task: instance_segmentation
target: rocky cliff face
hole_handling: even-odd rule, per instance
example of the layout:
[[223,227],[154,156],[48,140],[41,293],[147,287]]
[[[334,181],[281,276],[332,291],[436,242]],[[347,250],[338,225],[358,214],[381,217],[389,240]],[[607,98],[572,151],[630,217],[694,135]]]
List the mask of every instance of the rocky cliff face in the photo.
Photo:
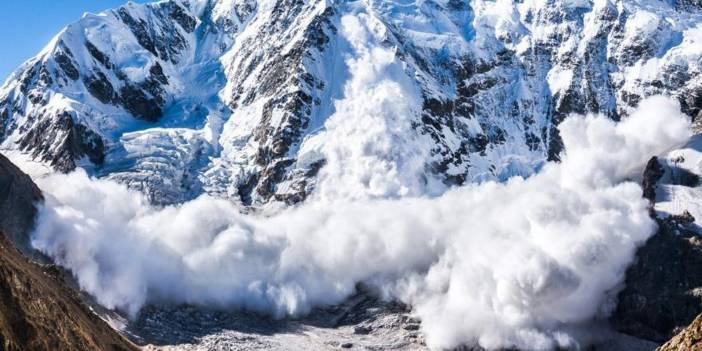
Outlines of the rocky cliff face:
[[651,214],[657,221],[659,229],[638,251],[635,263],[628,269],[624,289],[619,293],[617,309],[612,317],[615,326],[623,332],[657,342],[665,342],[695,319],[702,310],[702,241],[700,237],[700,220],[702,216],[699,205],[702,186],[700,182],[702,171],[701,137],[697,134],[687,145],[666,155],[652,158],[643,173],[643,193],[651,202]]
[[[145,192],[157,203],[174,203],[207,193],[254,205],[277,201],[290,204],[304,200],[313,190],[321,168],[350,168],[335,158],[356,152],[364,157],[362,146],[370,138],[387,138],[389,156],[383,160],[385,173],[416,161],[413,177],[397,179],[401,191],[363,187],[354,196],[372,196],[379,192],[398,196],[469,182],[533,173],[545,159],[557,159],[562,147],[555,126],[569,113],[601,112],[616,120],[624,116],[644,97],[656,94],[676,95],[686,113],[695,118],[702,109],[701,36],[702,8],[693,1],[618,0],[588,1],[535,0],[514,2],[435,0],[410,3],[318,0],[169,0],[147,5],[132,4],[98,15],[88,15],[65,29],[37,56],[18,69],[0,90],[0,138],[3,148],[21,149],[63,171],[85,166],[98,176],[117,179]],[[353,89],[354,79],[364,79],[360,71],[371,69],[386,76],[385,81],[366,84],[400,89],[395,102],[381,94],[364,100],[370,111],[383,118],[355,126],[342,123],[356,114],[348,108],[360,92]],[[326,146],[336,140],[345,145],[359,145],[359,150],[345,153]],[[410,162],[392,146],[406,150],[409,141],[419,158]],[[393,113],[402,116],[400,127],[385,123]],[[363,45],[353,39],[356,34],[365,35]],[[406,110],[388,110],[404,104]]]
[[0,215],[0,231],[4,232],[11,242],[26,255],[30,257],[36,255],[35,250],[32,249],[29,242],[30,231],[33,229],[34,221],[37,211],[36,207],[43,199],[41,192],[28,175],[25,174],[8,160],[7,158],[0,154]]
[[702,288],[702,241],[697,233],[690,229],[690,220],[684,217],[674,217],[659,221],[659,231],[638,251],[636,262],[628,269],[625,282],[626,288],[619,294],[617,308],[612,317],[615,327],[625,333],[644,339],[662,343],[686,326],[702,311],[702,297],[700,293]]

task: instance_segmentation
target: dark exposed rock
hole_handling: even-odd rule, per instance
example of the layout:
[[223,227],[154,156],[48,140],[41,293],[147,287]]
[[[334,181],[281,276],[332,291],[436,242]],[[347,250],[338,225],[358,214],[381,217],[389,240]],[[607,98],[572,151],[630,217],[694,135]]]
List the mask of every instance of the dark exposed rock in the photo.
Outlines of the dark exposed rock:
[[681,110],[686,114],[692,117],[694,122],[695,121],[699,120],[702,115],[702,87],[698,87],[698,88],[683,92],[678,99],[681,104]]
[[24,94],[28,93],[29,89],[33,82],[37,73],[40,69],[41,65],[40,63],[35,63],[28,69],[23,72],[21,76],[20,89]]
[[4,141],[5,135],[5,131],[9,122],[9,111],[7,107],[5,106],[0,106],[0,142]]
[[354,327],[354,334],[364,335],[368,334],[373,330],[369,327],[363,326],[358,326]]
[[[279,173],[277,168],[281,161],[287,162],[288,152],[301,142],[301,138],[308,127],[314,107],[322,102],[314,96],[319,94],[326,84],[307,72],[303,62],[314,52],[324,51],[330,40],[328,34],[337,31],[331,20],[335,10],[329,6],[323,13],[314,16],[308,26],[300,29],[301,40],[297,42],[283,54],[268,57],[260,55],[262,49],[242,52],[243,59],[236,76],[245,77],[260,68],[260,75],[256,88],[245,92],[236,90],[230,106],[234,109],[252,103],[256,98],[271,97],[264,105],[260,121],[252,132],[252,137],[260,145],[255,155],[254,159],[263,174],[251,177],[238,188],[244,202],[254,201],[251,196],[258,199],[276,197],[295,202],[305,198],[303,190],[292,194],[275,194],[270,192],[279,180],[287,179],[292,168],[285,170],[283,175]],[[285,33],[287,27],[305,7],[301,1],[293,0],[283,0],[276,3],[272,11],[270,22],[265,28],[267,32]],[[249,45],[265,46],[271,44],[253,42]],[[281,48],[271,47],[271,51],[276,52]],[[274,114],[278,122],[272,124]]]
[[4,232],[9,240],[24,254],[30,257],[34,256],[34,250],[31,249],[29,238],[30,232],[33,228],[37,210],[36,206],[43,200],[42,194],[38,187],[34,184],[30,177],[22,172],[19,168],[12,164],[7,158],[0,154],[0,232]]
[[[263,154],[259,156],[264,163],[270,163],[273,159],[277,159],[283,157],[294,143],[298,141],[303,129],[306,128],[309,122],[310,111],[309,106],[312,101],[312,97],[301,91],[285,95],[278,99],[269,101],[264,108],[261,124],[257,131],[256,137],[262,142],[271,141],[271,146],[263,150]],[[284,114],[283,120],[286,122],[281,127],[271,130],[265,127],[269,125],[274,110],[282,110]]]
[[420,329],[420,325],[418,324],[405,324],[407,325],[403,326],[403,329],[410,331],[416,331]]
[[96,315],[82,302],[80,297],[66,284],[56,268],[52,266],[41,266],[28,260],[32,259],[48,263],[48,259],[30,247],[29,235],[34,223],[37,212],[37,207],[43,199],[41,192],[31,179],[0,153],[0,349],[10,351],[35,350],[39,351],[60,350],[110,350],[119,351],[136,350],[136,347],[122,337]]
[[[99,165],[104,162],[105,152],[105,146],[101,137],[84,125],[75,123],[71,114],[64,112],[56,116],[45,116],[35,125],[23,135],[19,142],[20,150],[31,151],[33,156],[49,162],[56,169],[63,172],[68,172],[74,170],[76,166],[75,161],[85,156],[93,163]],[[58,139],[61,143],[54,143]]]
[[117,14],[120,18],[129,28],[136,38],[139,44],[154,55],[164,60],[174,62],[178,62],[179,56],[182,51],[187,45],[186,41],[177,29],[178,25],[187,32],[192,32],[196,24],[196,20],[186,14],[182,8],[173,2],[168,2],[161,5],[159,10],[165,17],[169,17],[175,20],[171,23],[163,23],[164,27],[155,28],[141,19],[134,18],[124,7],[118,10]]
[[109,58],[96,47],[95,45],[88,41],[86,41],[85,45],[89,53],[99,62],[106,68],[110,69],[114,67],[113,66]]
[[273,195],[275,200],[286,204],[287,205],[291,206],[304,202],[313,189],[314,183],[307,180],[315,178],[326,162],[324,160],[320,160],[313,163],[305,169],[299,170],[292,174],[288,174],[276,181],[288,180],[292,180],[292,184],[290,186],[288,191],[283,193],[277,192]]
[[256,175],[252,175],[247,178],[245,182],[243,182],[237,186],[237,194],[241,200],[244,205],[249,205],[253,202],[252,195],[253,191],[257,184],[260,176]]
[[139,44],[154,55],[159,56],[155,45],[153,40],[149,34],[146,23],[142,20],[137,20],[130,15],[128,11],[124,8],[120,8],[118,11],[118,14],[122,20],[130,29],[136,38]]
[[150,78],[164,85],[168,85],[168,80],[163,71],[163,69],[159,63],[157,61],[149,70],[150,74]]
[[470,150],[471,152],[480,153],[484,154],[486,149],[489,142],[488,137],[484,134],[479,134],[469,139]]
[[643,192],[643,197],[649,200],[651,203],[655,202],[656,192],[656,185],[663,176],[665,172],[663,168],[658,161],[658,158],[654,156],[648,162],[644,171],[643,176],[642,184]]
[[70,53],[60,50],[55,55],[55,61],[64,72],[66,76],[73,80],[77,80],[79,77],[79,71],[73,63],[72,58]]
[[120,94],[121,104],[131,113],[136,117],[147,121],[154,122],[160,119],[163,113],[159,102],[154,98],[147,95],[142,88],[132,85],[126,85],[120,89]]
[[116,94],[114,88],[106,76],[102,72],[98,71],[92,75],[88,77],[84,78],[84,83],[89,92],[96,98],[103,103],[107,104],[113,102],[116,98]]
[[275,194],[275,185],[279,183],[284,177],[286,168],[292,165],[294,161],[292,160],[281,160],[266,168],[260,175],[261,179],[257,188],[256,189],[257,192],[262,198],[267,199]]
[[174,20],[185,30],[190,33],[193,32],[197,23],[196,19],[186,14],[185,10],[177,4],[173,4],[173,7],[169,16]]
[[686,169],[678,167],[672,166],[667,168],[668,169],[665,181],[669,184],[676,185],[680,185],[689,187],[693,187],[697,186],[700,182],[700,177]]
[[684,216],[675,216],[665,219],[657,219],[659,227],[658,232],[637,252],[636,261],[627,271],[625,283],[626,287],[618,296],[619,303],[612,317],[613,324],[620,331],[641,338],[658,342],[665,341],[681,328],[690,323],[702,310],[702,238],[688,227],[691,218]]

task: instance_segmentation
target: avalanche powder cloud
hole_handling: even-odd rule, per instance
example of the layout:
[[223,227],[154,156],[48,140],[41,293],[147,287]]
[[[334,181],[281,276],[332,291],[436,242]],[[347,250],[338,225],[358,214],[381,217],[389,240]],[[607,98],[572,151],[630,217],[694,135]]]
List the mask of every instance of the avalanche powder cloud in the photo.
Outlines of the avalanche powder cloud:
[[633,115],[617,124],[601,116],[572,116],[559,126],[567,150],[561,164],[547,164],[539,173],[527,179],[514,178],[504,184],[493,182],[453,189],[436,198],[407,198],[391,200],[334,201],[322,199],[266,217],[242,214],[232,203],[205,196],[179,206],[153,208],[141,195],[113,182],[89,178],[83,171],[38,180],[48,196],[32,244],[72,271],[83,289],[96,296],[101,304],[135,313],[146,303],[163,301],[260,310],[280,316],[303,314],[313,306],[337,303],[352,293],[357,282],[365,282],[390,298],[396,298],[411,304],[420,319],[430,347],[439,348],[474,342],[488,348],[514,346],[532,349],[549,349],[576,344],[570,328],[609,313],[612,292],[620,283],[637,246],[650,236],[655,228],[638,185],[626,179],[636,176],[651,155],[660,154],[684,142],[689,136],[689,122],[672,99],[656,97],[645,100]]
[[417,113],[419,97],[391,49],[381,47],[383,35],[370,17],[361,13],[341,20],[350,55],[346,60],[351,78],[323,133],[304,142],[301,162],[327,159],[316,192],[306,204],[267,216],[245,215],[233,203],[205,196],[178,206],[154,208],[143,196],[115,182],[93,179],[81,171],[37,180],[47,196],[32,244],[73,272],[82,289],[94,295],[102,305],[136,314],[146,302],[188,303],[227,308],[248,308],[280,316],[305,314],[314,306],[338,303],[353,293],[357,283],[364,282],[385,296],[407,302],[421,319],[429,346],[438,349],[468,343],[493,348],[514,346],[529,349],[551,349],[576,345],[573,328],[611,312],[612,298],[637,247],[656,230],[638,185],[627,180],[638,175],[648,158],[684,143],[690,136],[689,122],[675,101],[660,96],[645,100],[636,112],[618,125],[602,116],[572,116],[559,126],[566,150],[561,164],[546,164],[539,173],[527,179],[514,178],[504,183],[491,182],[448,190],[436,197],[426,197],[444,190],[425,177],[426,141],[414,136],[408,119]]

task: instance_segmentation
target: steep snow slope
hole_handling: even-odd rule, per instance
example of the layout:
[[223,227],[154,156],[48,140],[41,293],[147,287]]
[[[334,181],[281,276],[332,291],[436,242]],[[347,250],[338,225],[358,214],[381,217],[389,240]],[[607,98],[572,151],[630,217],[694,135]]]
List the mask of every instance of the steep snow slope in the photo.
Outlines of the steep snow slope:
[[702,173],[702,136],[697,135],[683,148],[671,152],[659,161],[662,165],[663,174],[656,187],[656,209],[663,218],[673,215],[682,215],[687,211],[693,218],[695,226],[699,233],[702,228],[702,204],[698,199],[702,198],[702,187],[700,183],[700,177]]
[[615,120],[627,115],[643,97],[661,93],[676,96],[689,116],[697,117],[702,107],[702,9],[693,1],[622,0],[618,1],[526,0],[522,2],[438,0],[389,1],[277,0],[169,0],[146,5],[131,4],[97,15],[88,15],[63,30],[41,53],[18,69],[0,90],[0,137],[3,149],[21,149],[65,172],[79,166],[100,177],[114,178],[148,194],[157,203],[178,203],[206,192],[252,206],[272,202],[297,203],[308,197],[319,178],[332,179],[315,192],[321,197],[380,198],[442,193],[447,186],[531,174],[547,159],[557,159],[562,145],[555,126],[570,112],[603,112]]

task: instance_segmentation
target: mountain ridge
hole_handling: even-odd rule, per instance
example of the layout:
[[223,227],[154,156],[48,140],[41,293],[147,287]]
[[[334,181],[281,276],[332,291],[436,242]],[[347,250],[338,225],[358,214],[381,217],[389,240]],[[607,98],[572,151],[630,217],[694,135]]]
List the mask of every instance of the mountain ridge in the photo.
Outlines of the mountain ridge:
[[[335,167],[351,168],[366,155],[347,146],[381,139],[396,148],[382,162],[387,171],[415,162],[409,176],[384,179],[378,188],[363,185],[365,174],[352,174],[348,181],[358,184],[357,197],[373,197],[380,193],[399,197],[439,191],[453,185],[532,174],[546,160],[557,160],[561,148],[556,126],[569,113],[602,112],[618,120],[644,97],[661,93],[677,96],[685,113],[696,118],[702,107],[702,89],[697,21],[702,12],[693,2],[640,0],[583,2],[533,1],[511,4],[478,1],[470,5],[455,0],[425,1],[403,4],[356,1],[171,1],[142,5],[131,4],[97,15],[89,15],[62,31],[42,53],[15,72],[0,91],[1,142],[4,149],[21,149],[65,172],[83,166],[97,176],[118,180],[146,193],[157,204],[179,203],[205,193],[256,207],[271,202],[298,203],[314,193],[318,179]],[[403,96],[417,95],[400,103],[378,94],[375,125],[390,120],[388,113],[403,114],[402,124],[387,125],[373,133],[352,134],[341,145],[333,144],[344,126],[340,107],[359,108],[351,70],[370,69],[381,62],[352,65],[377,48],[391,55],[376,74],[391,74],[379,82],[398,83]],[[360,18],[368,42],[356,47],[343,28],[342,18]],[[340,153],[360,158],[329,166],[329,160]],[[396,150],[415,148],[418,156],[408,159]],[[407,111],[383,110],[390,104],[407,104]]]

